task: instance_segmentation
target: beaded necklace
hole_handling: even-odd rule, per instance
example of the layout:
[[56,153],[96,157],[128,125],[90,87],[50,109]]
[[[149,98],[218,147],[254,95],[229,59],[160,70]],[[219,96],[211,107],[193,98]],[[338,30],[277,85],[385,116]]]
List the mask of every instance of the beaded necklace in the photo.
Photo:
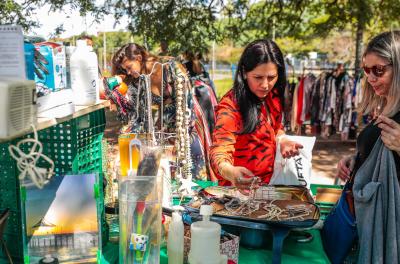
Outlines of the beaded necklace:
[[[175,73],[176,83],[175,87],[176,93],[176,124],[175,122],[176,130],[176,137],[175,141],[177,161],[181,170],[178,174],[179,176],[183,175],[185,179],[190,180],[192,179],[192,172],[191,174],[192,163],[190,147],[190,136],[188,131],[190,123],[191,112],[187,104],[189,91],[184,91],[188,84],[188,81],[183,72],[178,69]],[[144,79],[145,90],[146,94],[146,104],[145,111],[148,113],[143,115],[147,122],[147,132],[151,134],[152,139],[154,144],[156,142],[154,125],[151,106],[153,101],[153,96],[151,92],[151,76],[156,65],[160,63],[162,72],[161,81],[160,111],[161,131],[163,130],[163,115],[164,107],[163,103],[164,97],[164,64],[157,62],[155,62],[150,73],[148,74],[143,74],[139,77]],[[140,82],[139,83],[137,97],[136,111],[139,117],[139,97],[141,89]]]
[[187,91],[184,90],[185,85],[185,79],[182,73],[181,72],[177,77],[176,96],[176,132],[177,136],[175,144],[177,151],[177,157],[178,163],[182,168],[182,172],[187,180],[191,180],[192,178],[191,167],[192,169],[192,163],[190,147],[190,140],[189,131],[188,131],[191,113],[189,108],[187,106]]

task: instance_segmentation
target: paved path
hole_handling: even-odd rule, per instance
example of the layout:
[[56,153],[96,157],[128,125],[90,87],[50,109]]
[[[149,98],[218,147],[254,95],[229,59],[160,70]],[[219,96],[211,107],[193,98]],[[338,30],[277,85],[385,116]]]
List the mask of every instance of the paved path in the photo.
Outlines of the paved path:
[[336,168],[337,164],[341,158],[347,155],[355,154],[355,141],[348,141],[344,142],[337,139],[329,139],[327,140],[317,139],[313,152],[312,169],[312,175],[311,182],[321,184],[334,184],[336,176]]

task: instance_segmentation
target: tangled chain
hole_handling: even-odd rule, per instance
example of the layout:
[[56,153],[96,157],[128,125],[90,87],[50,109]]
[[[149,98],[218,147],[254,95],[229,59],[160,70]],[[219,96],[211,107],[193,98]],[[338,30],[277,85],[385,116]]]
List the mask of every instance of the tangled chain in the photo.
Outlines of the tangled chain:
[[304,204],[294,205],[288,205],[283,209],[273,203],[278,199],[276,197],[268,203],[261,207],[264,202],[265,201],[255,200],[255,194],[257,178],[255,177],[251,185],[250,190],[249,199],[245,201],[242,201],[238,198],[232,198],[229,202],[225,204],[225,208],[231,215],[240,216],[247,216],[257,211],[261,208],[267,212],[262,215],[257,216],[258,219],[262,219],[269,220],[277,219],[278,221],[283,220],[303,220],[312,213],[312,209],[308,207]]

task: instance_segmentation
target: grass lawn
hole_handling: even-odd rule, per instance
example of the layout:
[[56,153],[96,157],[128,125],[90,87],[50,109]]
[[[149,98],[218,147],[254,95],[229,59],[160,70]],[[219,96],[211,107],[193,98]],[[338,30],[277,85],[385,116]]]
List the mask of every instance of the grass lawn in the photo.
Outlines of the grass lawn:
[[218,100],[230,89],[231,89],[233,84],[233,80],[230,78],[226,78],[228,79],[215,80],[214,83],[216,88],[216,92]]

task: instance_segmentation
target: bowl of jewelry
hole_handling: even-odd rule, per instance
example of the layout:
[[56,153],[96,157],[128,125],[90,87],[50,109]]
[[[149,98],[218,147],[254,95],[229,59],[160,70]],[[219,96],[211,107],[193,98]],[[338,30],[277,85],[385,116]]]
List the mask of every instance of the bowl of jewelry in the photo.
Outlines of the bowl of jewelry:
[[313,198],[305,187],[298,186],[268,185],[263,185],[256,189],[250,191],[248,196],[242,195],[235,187],[229,187],[215,186],[206,188],[200,191],[197,196],[185,207],[190,211],[195,211],[199,209],[202,204],[208,204],[214,206],[214,217],[225,217],[233,220],[248,221],[258,223],[265,223],[271,225],[275,225],[293,227],[310,227],[318,221],[320,216],[318,207],[314,203]]

